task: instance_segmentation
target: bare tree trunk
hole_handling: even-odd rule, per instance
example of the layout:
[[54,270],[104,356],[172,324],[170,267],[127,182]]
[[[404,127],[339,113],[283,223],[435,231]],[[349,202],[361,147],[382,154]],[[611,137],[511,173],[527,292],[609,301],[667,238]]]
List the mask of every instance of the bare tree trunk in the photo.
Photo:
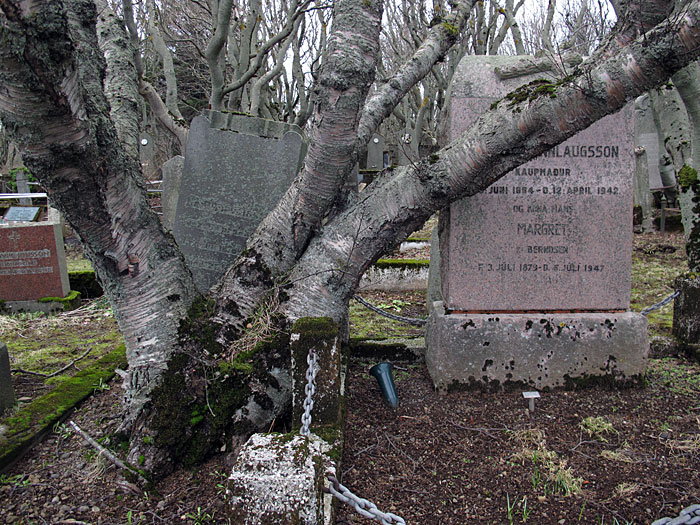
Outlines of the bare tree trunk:
[[133,51],[134,51],[134,63],[138,79],[138,88],[141,95],[149,104],[153,113],[161,124],[169,131],[171,132],[178,142],[182,154],[184,155],[186,148],[188,129],[181,117],[176,117],[168,108],[152,85],[144,79],[144,75],[143,66],[139,49],[139,41],[138,32],[134,22],[132,3],[130,0],[123,0],[124,19],[129,33]]
[[139,123],[138,119],[140,98],[137,88],[137,74],[133,61],[134,53],[123,27],[118,21],[115,14],[105,0],[95,1],[99,11],[97,26],[98,41],[107,63],[104,91],[111,108],[110,117],[115,126],[123,147],[126,153],[136,159],[139,157]]
[[[105,68],[95,37],[95,11],[93,2],[74,0],[69,11],[57,2],[34,4],[24,11],[14,4],[4,3],[6,19],[4,27],[6,37],[22,39],[24,46],[16,48],[0,47],[3,84],[7,94],[0,101],[0,117],[21,145],[26,164],[48,190],[52,204],[58,208],[78,235],[112,305],[126,344],[129,367],[124,384],[127,410],[122,428],[129,429],[143,416],[142,408],[149,402],[151,392],[157,385],[171,355],[178,347],[178,326],[196,293],[191,276],[171,237],[165,234],[156,215],[151,211],[142,188],[138,158],[125,154],[109,118],[109,105],[104,97],[98,72]],[[40,21],[51,21],[67,32],[59,35],[48,33]],[[27,115],[31,115],[36,125],[26,126]],[[63,56],[59,63],[49,62],[51,56]]]
[[700,161],[700,66],[697,62],[693,62],[672,77],[685,107],[690,125],[690,138],[691,148],[689,157],[678,173],[679,183],[679,196],[683,224],[686,237],[686,250],[688,257],[689,267],[692,272],[700,272],[700,203],[698,197],[700,193],[700,183],[698,179],[698,165]]
[[164,75],[166,82],[166,99],[165,104],[170,114],[177,120],[183,120],[178,104],[177,80],[175,75],[175,71],[172,54],[165,43],[157,21],[157,13],[154,0],[147,0],[148,20],[149,33],[156,51],[161,60]]

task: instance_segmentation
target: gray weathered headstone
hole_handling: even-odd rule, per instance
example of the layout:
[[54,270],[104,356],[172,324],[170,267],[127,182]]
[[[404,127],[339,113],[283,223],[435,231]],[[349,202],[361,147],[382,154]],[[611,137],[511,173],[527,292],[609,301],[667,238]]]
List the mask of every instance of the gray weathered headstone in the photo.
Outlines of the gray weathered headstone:
[[635,146],[640,146],[645,148],[648,173],[648,184],[651,189],[659,189],[663,187],[659,170],[659,145],[658,134],[648,93],[635,99]]
[[[30,187],[28,183],[28,176],[24,171],[20,170],[15,173],[15,179],[17,187],[17,193],[30,193]],[[31,198],[19,198],[19,204],[31,206],[32,202]]]
[[[459,383],[496,388],[517,384],[537,388],[564,386],[578,379],[604,374],[621,383],[638,381],[644,374],[648,349],[645,317],[629,312],[632,235],[632,182],[635,169],[633,147],[633,111],[630,106],[602,120],[539,157],[520,166],[477,195],[453,203],[440,214],[439,236],[441,300],[434,301],[426,333],[426,365],[437,388],[447,389]],[[533,76],[501,81],[493,69],[518,58],[497,56],[481,57],[469,56],[460,63],[454,78],[445,141],[452,141],[495,101],[514,89],[533,80]],[[436,297],[436,279],[432,280],[431,297]]]
[[11,374],[8,349],[5,343],[0,343],[0,414],[2,414],[5,410],[14,406],[15,398],[11,380]]
[[204,293],[217,281],[245,247],[246,240],[289,187],[299,168],[305,152],[301,129],[293,125],[269,120],[206,110],[203,115],[193,119],[190,129],[173,233],[193,274],[198,289]]
[[179,155],[170,159],[163,164],[161,168],[162,174],[161,192],[162,218],[162,222],[164,227],[169,230],[173,230],[176,215],[177,203],[179,198],[184,162],[184,157]]
[[367,160],[366,169],[371,170],[380,170],[384,169],[384,162],[385,140],[380,134],[374,134],[370,140],[367,147]]

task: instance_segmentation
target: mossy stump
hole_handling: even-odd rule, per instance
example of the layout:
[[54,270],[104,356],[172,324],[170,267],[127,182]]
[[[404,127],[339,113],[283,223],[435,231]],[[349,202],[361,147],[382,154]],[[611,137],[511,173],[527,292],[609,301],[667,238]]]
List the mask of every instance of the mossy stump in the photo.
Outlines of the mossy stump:
[[307,356],[312,348],[318,358],[318,371],[315,381],[314,405],[311,415],[313,425],[337,425],[341,417],[341,395],[340,386],[341,352],[338,326],[330,317],[320,318],[301,318],[293,325],[290,341],[292,360],[293,393],[292,428],[297,431],[301,426],[301,418],[304,412],[305,387],[307,383],[306,372],[308,368]]
[[700,277],[692,275],[685,275],[677,278],[675,282],[675,288],[679,293],[674,302],[673,321],[672,334],[685,344],[694,345],[700,344]]

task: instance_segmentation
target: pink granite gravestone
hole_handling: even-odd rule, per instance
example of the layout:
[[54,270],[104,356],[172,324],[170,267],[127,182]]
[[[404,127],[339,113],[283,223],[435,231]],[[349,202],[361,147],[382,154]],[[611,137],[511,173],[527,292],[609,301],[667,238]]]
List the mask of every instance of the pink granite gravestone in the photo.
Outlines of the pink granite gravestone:
[[[450,206],[445,233],[441,239],[442,290],[446,308],[453,310],[490,312],[497,311],[625,310],[629,307],[632,234],[632,187],[634,167],[633,145],[634,129],[631,107],[607,117],[541,156],[519,167],[476,196],[458,201]],[[485,60],[473,60],[472,82],[453,95],[447,139],[452,141],[495,101],[531,78],[500,81],[489,58]]]
[[70,292],[60,221],[57,210],[49,210],[49,221],[41,222],[21,222],[0,224],[0,299],[6,302],[36,300],[46,297],[65,297]]
[[[635,168],[633,111],[631,104],[618,113],[605,118],[537,158],[512,171],[481,193],[453,203],[440,213],[438,257],[431,259],[430,317],[426,330],[426,363],[436,388],[448,389],[461,385],[495,388],[547,388],[571,385],[588,377],[605,376],[619,383],[637,382],[645,372],[648,347],[645,317],[629,311],[632,238],[633,176]],[[495,69],[521,61],[524,57],[464,57],[454,77],[445,144],[459,136],[496,100],[536,78],[548,77],[543,73],[501,81]]]

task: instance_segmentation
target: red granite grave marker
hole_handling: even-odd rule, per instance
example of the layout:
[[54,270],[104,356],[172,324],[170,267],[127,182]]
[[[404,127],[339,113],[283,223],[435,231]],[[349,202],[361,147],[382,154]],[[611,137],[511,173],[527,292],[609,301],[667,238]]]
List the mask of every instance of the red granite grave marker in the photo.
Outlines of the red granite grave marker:
[[60,224],[48,221],[43,223],[30,223],[7,225],[0,225],[0,298],[4,301],[15,301],[36,300],[46,297],[64,297],[70,292],[69,287]]

